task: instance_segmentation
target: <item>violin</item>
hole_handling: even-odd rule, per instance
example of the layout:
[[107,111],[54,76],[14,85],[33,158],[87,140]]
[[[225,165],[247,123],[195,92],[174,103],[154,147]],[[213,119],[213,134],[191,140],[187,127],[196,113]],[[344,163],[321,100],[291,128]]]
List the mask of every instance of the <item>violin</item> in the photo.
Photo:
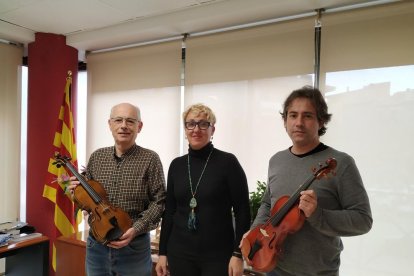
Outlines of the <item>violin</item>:
[[336,168],[337,162],[333,157],[326,160],[325,165],[320,165],[319,170],[313,169],[314,173],[290,196],[283,196],[277,200],[271,211],[271,216],[266,223],[257,226],[249,232],[247,236],[242,240],[241,249],[242,254],[248,264],[256,270],[260,272],[268,272],[276,267],[278,258],[282,252],[282,245],[288,234],[292,234],[298,231],[303,226],[305,219],[304,213],[299,209],[298,205],[301,192],[309,188],[309,187],[315,179],[320,179],[324,176],[326,176]]
[[107,193],[98,181],[91,180],[87,181],[77,170],[71,162],[69,157],[63,156],[56,152],[54,157],[56,161],[52,164],[59,168],[63,166],[69,169],[74,176],[79,180],[80,184],[74,189],[73,198],[76,204],[80,209],[85,210],[89,213],[88,222],[91,228],[92,234],[97,241],[105,245],[111,241],[118,240],[128,229],[132,227],[132,221],[128,214],[121,209],[110,204],[107,198]]

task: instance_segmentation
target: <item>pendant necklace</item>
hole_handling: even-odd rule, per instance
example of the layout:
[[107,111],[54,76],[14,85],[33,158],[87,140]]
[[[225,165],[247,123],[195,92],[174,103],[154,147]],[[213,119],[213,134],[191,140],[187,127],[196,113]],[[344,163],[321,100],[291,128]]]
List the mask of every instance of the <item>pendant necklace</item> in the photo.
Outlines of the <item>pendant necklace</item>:
[[190,187],[192,197],[190,200],[189,205],[191,209],[189,216],[188,223],[187,227],[188,226],[189,230],[196,230],[197,223],[196,218],[195,212],[194,210],[196,206],[197,208],[197,201],[195,197],[198,187],[201,181],[203,175],[206,168],[211,155],[214,149],[214,147],[210,152],[208,156],[205,164],[202,171],[195,188],[193,191],[192,179],[191,181],[190,161],[190,154],[188,154],[187,158],[188,172]]

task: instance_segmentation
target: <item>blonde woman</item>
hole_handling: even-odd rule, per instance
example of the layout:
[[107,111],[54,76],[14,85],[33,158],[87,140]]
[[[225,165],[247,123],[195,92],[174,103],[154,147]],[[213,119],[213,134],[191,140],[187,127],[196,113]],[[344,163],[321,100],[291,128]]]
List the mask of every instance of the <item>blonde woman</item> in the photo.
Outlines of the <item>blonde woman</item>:
[[[250,214],[247,179],[241,165],[233,154],[222,151],[214,147],[211,141],[216,129],[216,117],[210,108],[202,104],[197,104],[189,107],[183,114],[183,119],[186,137],[189,143],[188,154],[174,159],[169,168],[167,183],[167,200],[161,228],[160,247],[160,255],[156,270],[158,276],[170,275],[175,276],[189,275],[196,276],[241,276],[243,272],[243,260],[238,246],[244,232],[248,230],[250,225]],[[235,219],[233,224],[233,213]]]

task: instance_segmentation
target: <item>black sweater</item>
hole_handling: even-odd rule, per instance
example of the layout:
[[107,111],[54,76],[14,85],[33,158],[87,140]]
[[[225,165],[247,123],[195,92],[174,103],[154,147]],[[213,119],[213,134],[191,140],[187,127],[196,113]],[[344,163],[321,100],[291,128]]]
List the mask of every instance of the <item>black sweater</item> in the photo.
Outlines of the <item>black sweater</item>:
[[[230,258],[233,251],[240,251],[238,246],[243,234],[249,230],[250,221],[249,195],[246,176],[236,157],[232,154],[215,149],[211,143],[198,151],[189,149],[192,182],[194,191],[203,168],[210,152],[213,151],[195,195],[197,206],[195,210],[198,222],[197,231],[188,230],[187,225],[188,217],[191,210],[189,206],[191,195],[187,161],[188,155],[181,156],[173,160],[169,169],[167,183],[167,195],[166,206],[162,221],[160,243],[160,255],[172,255],[189,259],[220,260],[225,260]],[[232,209],[234,213],[235,229],[233,229],[233,222]]]

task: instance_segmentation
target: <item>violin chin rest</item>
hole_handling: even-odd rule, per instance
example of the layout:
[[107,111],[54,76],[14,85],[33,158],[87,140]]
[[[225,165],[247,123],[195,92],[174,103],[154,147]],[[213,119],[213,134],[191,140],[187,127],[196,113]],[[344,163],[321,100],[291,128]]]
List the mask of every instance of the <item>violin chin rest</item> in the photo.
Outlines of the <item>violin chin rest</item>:
[[108,233],[106,235],[106,239],[109,241],[118,240],[123,234],[122,230],[118,227],[115,227],[108,231]]

